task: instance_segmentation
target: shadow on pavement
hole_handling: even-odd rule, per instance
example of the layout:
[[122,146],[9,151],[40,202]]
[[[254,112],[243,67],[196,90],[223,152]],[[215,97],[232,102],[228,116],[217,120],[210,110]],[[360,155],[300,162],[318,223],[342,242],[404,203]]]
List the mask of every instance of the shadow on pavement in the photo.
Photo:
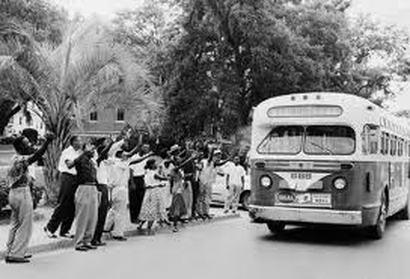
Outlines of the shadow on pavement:
[[[365,229],[344,227],[326,226],[310,226],[304,227],[288,226],[282,233],[275,235],[271,234],[267,228],[267,234],[260,237],[261,241],[293,243],[298,243],[313,244],[327,246],[359,246],[378,241],[371,238]],[[396,226],[397,226],[399,222],[393,220],[389,220],[386,229],[384,237],[388,236],[390,231]]]

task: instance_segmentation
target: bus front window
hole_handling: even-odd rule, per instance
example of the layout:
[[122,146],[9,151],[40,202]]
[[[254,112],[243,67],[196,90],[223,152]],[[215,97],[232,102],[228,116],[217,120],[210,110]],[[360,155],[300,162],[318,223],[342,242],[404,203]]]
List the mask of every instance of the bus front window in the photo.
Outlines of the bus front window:
[[355,149],[355,133],[353,129],[349,127],[345,126],[307,126],[305,134],[306,134],[305,138],[304,151],[306,154],[323,155],[348,155],[353,153]]
[[301,126],[278,126],[274,127],[267,137],[261,143],[258,148],[258,153],[279,154],[296,154],[301,151],[304,128]]
[[348,155],[354,153],[355,149],[355,133],[352,128],[345,126],[332,126],[278,126],[274,127],[265,139],[260,144],[257,149],[258,152],[262,154],[286,154],[293,155],[301,153],[303,144],[303,150],[305,154],[314,155]]

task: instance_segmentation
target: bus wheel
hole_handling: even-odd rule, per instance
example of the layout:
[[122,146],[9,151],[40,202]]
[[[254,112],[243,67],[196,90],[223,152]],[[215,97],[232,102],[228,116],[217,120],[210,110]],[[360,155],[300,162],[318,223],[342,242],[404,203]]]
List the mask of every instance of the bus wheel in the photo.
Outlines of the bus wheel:
[[385,192],[383,192],[381,199],[381,204],[376,224],[374,226],[370,227],[370,236],[375,239],[381,239],[383,236],[385,230],[388,211],[387,201],[387,197]]
[[240,199],[241,200],[241,204],[243,208],[244,209],[248,211],[249,209],[250,192],[248,191],[244,191]]
[[408,198],[405,206],[402,210],[398,212],[397,217],[398,219],[403,220],[409,220],[410,218],[410,209],[409,198]]
[[270,222],[266,224],[271,233],[275,234],[279,234],[284,231],[285,227],[285,223],[281,222]]

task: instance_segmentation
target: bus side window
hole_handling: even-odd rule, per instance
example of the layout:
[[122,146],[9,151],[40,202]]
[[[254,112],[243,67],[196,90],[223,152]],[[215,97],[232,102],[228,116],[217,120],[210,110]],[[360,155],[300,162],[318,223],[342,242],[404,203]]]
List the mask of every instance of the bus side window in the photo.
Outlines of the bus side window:
[[396,136],[392,136],[391,134],[390,139],[390,155],[395,156],[396,154],[397,138]]
[[388,145],[389,147],[389,137],[387,133],[383,132],[381,134],[381,153],[385,155],[388,155],[389,150]]
[[363,154],[377,154],[379,149],[380,130],[378,126],[368,124],[364,126],[362,136],[362,150]]
[[403,156],[403,139],[399,138],[398,141],[398,156],[401,156],[399,157]]
[[406,142],[407,148],[407,152],[406,156],[410,157],[410,142],[408,141]]

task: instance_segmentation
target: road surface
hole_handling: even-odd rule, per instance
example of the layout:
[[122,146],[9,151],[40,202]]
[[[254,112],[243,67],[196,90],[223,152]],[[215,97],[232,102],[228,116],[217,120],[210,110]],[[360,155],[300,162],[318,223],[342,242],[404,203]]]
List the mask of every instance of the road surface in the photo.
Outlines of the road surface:
[[264,225],[250,224],[245,214],[240,218],[187,228],[176,234],[159,234],[155,236],[143,236],[131,238],[125,243],[109,242],[108,246],[95,251],[83,253],[71,249],[35,255],[30,265],[7,265],[3,261],[0,265],[1,278],[60,279],[68,278],[72,279],[87,278],[95,279],[110,278],[142,278],[146,279],[159,278],[190,278],[194,279],[227,278],[299,278],[307,279],[332,278],[367,278],[371,279],[382,278],[396,279],[401,278],[410,278],[410,222],[396,221],[390,222],[384,239],[377,241],[369,240],[359,232],[347,230],[292,228],[280,237],[271,236]]

